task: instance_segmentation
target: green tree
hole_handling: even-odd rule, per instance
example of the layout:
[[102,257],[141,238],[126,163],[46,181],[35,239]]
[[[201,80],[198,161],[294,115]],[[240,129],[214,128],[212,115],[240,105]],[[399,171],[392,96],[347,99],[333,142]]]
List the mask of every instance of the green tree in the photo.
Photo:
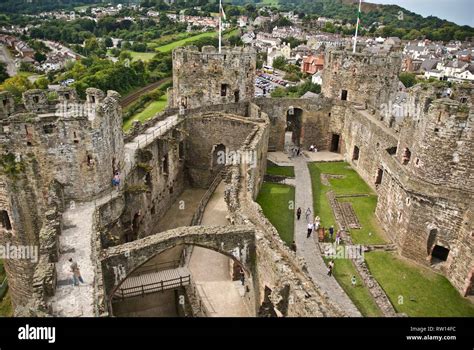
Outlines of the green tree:
[[284,56],[279,56],[275,58],[274,57],[273,63],[273,67],[277,69],[284,70],[284,69],[286,65],[286,60]]
[[0,62],[0,84],[4,82],[5,80],[9,78],[9,74],[7,72],[6,65],[2,62]]
[[401,72],[399,76],[400,81],[404,84],[405,87],[410,87],[416,84],[416,75],[412,73],[405,72]]
[[17,102],[21,102],[22,95],[25,91],[32,88],[32,85],[28,79],[23,76],[17,75],[7,79],[0,85],[0,91],[9,91],[14,97]]

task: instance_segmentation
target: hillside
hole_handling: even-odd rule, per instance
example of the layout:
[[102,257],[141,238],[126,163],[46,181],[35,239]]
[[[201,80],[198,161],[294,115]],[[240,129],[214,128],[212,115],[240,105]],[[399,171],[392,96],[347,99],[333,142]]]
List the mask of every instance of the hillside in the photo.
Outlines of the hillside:
[[[446,41],[453,40],[464,40],[467,38],[474,37],[474,28],[467,26],[460,26],[454,23],[431,16],[425,18],[396,5],[384,5],[368,3],[363,3],[362,7],[361,24],[372,33],[376,32],[376,26],[370,26],[375,23],[384,25],[386,27],[376,33],[383,36],[396,36],[406,39],[415,39],[425,37],[432,40],[441,40]],[[355,24],[357,16],[358,0],[275,0],[278,4],[279,10],[289,11],[293,11],[307,15],[320,16],[341,20],[341,21]],[[264,1],[257,0],[255,3],[263,5]]]

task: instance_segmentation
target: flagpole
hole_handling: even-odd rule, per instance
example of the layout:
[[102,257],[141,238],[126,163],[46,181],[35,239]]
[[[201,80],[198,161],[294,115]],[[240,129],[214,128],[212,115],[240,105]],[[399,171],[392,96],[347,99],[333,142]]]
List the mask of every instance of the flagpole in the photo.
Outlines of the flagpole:
[[358,31],[359,23],[360,21],[361,5],[362,0],[359,0],[359,5],[357,19],[356,30],[354,40],[353,49],[353,53],[357,52],[356,51],[356,47]]
[[219,36],[218,41],[219,39],[218,47],[219,53],[221,53],[221,49],[222,33],[222,19],[221,21],[222,15],[222,0],[220,0],[219,7]]

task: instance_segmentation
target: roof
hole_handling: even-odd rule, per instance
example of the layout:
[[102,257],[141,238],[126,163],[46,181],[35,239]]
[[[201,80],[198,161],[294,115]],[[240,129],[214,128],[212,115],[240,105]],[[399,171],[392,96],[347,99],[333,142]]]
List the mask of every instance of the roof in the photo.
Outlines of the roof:
[[439,60],[431,59],[427,59],[423,61],[421,65],[421,69],[426,70],[430,70],[435,68],[439,62]]

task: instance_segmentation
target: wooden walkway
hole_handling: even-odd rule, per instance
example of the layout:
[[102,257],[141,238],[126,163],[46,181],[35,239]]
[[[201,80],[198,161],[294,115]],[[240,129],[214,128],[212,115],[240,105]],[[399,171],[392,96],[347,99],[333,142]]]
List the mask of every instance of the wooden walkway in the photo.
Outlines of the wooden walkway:
[[157,272],[153,272],[136,276],[131,276],[127,278],[113,296],[119,299],[123,299],[147,294],[154,293],[185,286],[190,284],[190,273],[187,267],[179,267],[179,268],[163,270]]

